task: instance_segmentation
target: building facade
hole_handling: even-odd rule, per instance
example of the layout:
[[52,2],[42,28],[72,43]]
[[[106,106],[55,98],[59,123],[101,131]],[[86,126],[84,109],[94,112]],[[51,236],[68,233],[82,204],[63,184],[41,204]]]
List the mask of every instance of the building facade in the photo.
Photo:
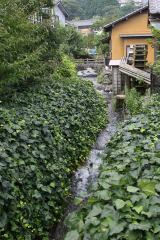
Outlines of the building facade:
[[143,45],[147,46],[148,51],[147,58],[147,62],[150,64],[154,63],[154,49],[152,45],[153,44],[150,44],[148,40],[152,38],[152,33],[150,27],[148,23],[148,6],[146,6],[127,15],[109,24],[104,27],[104,30],[109,33],[110,37],[109,39],[110,47],[110,56],[112,60],[119,60],[123,58],[127,57],[128,53],[129,46],[138,45]]
[[54,20],[54,19],[60,23],[60,24],[64,26],[66,25],[66,21],[68,20],[69,15],[67,11],[63,5],[61,1],[56,1],[56,3],[53,9],[52,10],[53,22]]
[[87,20],[74,20],[69,22],[70,25],[72,26],[83,35],[85,35],[83,36],[89,35],[89,34],[94,32],[92,29],[93,24],[97,21],[94,19],[89,19]]
[[54,27],[55,24],[58,23],[62,25],[63,26],[65,26],[67,22],[69,15],[67,11],[64,7],[62,3],[62,2],[57,0],[53,3],[53,7],[44,7],[38,12],[37,12],[30,17],[30,20],[34,23],[40,23],[49,19],[50,20],[50,24]]

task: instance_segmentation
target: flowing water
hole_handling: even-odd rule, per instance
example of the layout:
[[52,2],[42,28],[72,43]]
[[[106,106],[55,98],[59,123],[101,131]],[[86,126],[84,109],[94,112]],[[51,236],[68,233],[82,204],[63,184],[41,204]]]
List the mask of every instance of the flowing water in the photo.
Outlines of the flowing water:
[[107,144],[110,139],[114,134],[116,131],[117,115],[114,111],[113,112],[111,98],[112,100],[112,93],[106,93],[105,90],[105,86],[102,85],[97,83],[96,78],[91,78],[90,80],[92,81],[94,85],[96,90],[104,96],[106,100],[106,104],[108,105],[108,112],[109,122],[106,127],[100,134],[98,137],[96,142],[92,149],[90,154],[87,160],[85,165],[78,169],[78,170],[75,175],[74,180],[74,185],[75,195],[79,196],[82,193],[84,196],[88,194],[88,186],[93,182],[94,182],[97,177],[99,173],[99,168],[102,163],[103,155]]
[[[73,197],[83,196],[85,200],[85,197],[86,199],[89,193],[88,189],[89,185],[93,183],[95,181],[99,174],[99,168],[102,163],[103,159],[103,155],[108,142],[115,133],[116,131],[116,127],[118,119],[118,114],[113,111],[112,106],[112,93],[110,92],[106,92],[105,90],[105,86],[97,83],[97,79],[95,78],[89,78],[85,79],[88,80],[92,81],[96,90],[105,97],[106,101],[106,103],[108,106],[108,112],[109,122],[104,130],[102,131],[98,137],[96,142],[92,149],[88,158],[86,162],[86,164],[79,168],[73,177],[72,185],[72,189]],[[66,231],[66,227],[62,220],[62,222],[53,230],[53,235],[52,240],[63,240]],[[71,202],[66,211],[66,215],[67,217],[68,213],[75,209],[75,207],[72,201]]]

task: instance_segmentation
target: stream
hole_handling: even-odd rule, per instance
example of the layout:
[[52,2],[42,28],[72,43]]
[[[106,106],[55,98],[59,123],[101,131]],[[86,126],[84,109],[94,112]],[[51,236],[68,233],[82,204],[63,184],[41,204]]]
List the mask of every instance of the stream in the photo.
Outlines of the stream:
[[102,163],[103,155],[107,144],[110,139],[114,134],[116,131],[116,126],[118,114],[113,111],[112,106],[112,93],[106,92],[105,91],[105,86],[101,84],[97,83],[97,79],[95,78],[88,78],[86,79],[92,81],[96,90],[105,97],[107,105],[108,105],[108,112],[109,122],[106,127],[100,134],[98,137],[96,142],[92,149],[88,158],[85,165],[80,168],[79,168],[74,177],[74,188],[75,196],[79,196],[83,195],[85,198],[88,194],[88,188],[91,183],[95,181],[98,176],[99,172],[99,168]]
[[[94,183],[97,178],[99,174],[99,168],[102,163],[103,159],[103,155],[108,142],[115,133],[116,131],[116,126],[119,119],[119,114],[113,111],[112,104],[112,93],[110,92],[106,92],[105,89],[107,87],[102,84],[97,83],[97,78],[95,77],[93,78],[86,78],[84,79],[92,81],[96,90],[105,97],[106,101],[106,103],[108,106],[108,112],[109,122],[106,127],[99,135],[96,142],[93,147],[88,158],[87,158],[86,162],[83,166],[79,168],[73,177],[72,184],[72,195],[73,195],[69,205],[66,210],[65,217],[76,208],[73,202],[74,197],[79,197],[79,196],[84,198],[84,201],[89,195],[89,186],[93,183]],[[54,229],[53,228],[52,236],[51,240],[64,240],[64,238],[66,231],[66,227],[63,221]]]

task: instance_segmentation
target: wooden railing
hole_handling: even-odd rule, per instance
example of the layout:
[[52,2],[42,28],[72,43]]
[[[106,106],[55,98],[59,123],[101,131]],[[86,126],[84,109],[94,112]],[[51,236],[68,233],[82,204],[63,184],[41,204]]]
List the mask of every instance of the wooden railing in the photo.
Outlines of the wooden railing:
[[86,64],[87,65],[91,64],[100,65],[104,65],[105,63],[105,59],[92,59],[86,58],[88,59],[76,59],[75,61],[76,63],[81,65],[82,64]]

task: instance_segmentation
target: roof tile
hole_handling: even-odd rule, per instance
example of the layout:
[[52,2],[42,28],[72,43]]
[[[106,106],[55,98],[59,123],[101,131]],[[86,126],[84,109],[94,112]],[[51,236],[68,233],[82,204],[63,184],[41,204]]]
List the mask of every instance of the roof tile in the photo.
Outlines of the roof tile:
[[160,14],[160,0],[149,0],[149,9],[151,14]]

